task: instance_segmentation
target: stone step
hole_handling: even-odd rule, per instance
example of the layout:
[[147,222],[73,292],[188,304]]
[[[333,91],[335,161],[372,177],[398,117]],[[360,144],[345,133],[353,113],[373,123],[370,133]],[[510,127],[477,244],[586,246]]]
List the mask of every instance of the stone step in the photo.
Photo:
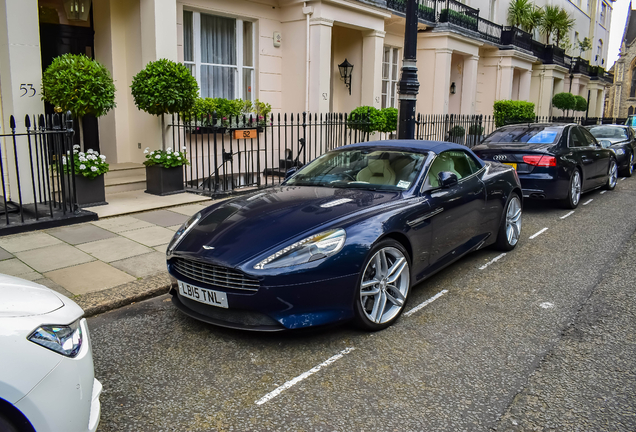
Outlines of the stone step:
[[[105,184],[105,190],[107,194],[112,193],[126,192],[146,189],[146,179],[145,170],[141,174],[137,174],[134,170],[132,175],[114,178],[106,177],[104,180]],[[129,175],[132,171],[128,171]]]
[[121,163],[117,164],[109,164],[109,171],[105,175],[105,180],[112,179],[134,176],[141,175],[145,175],[145,165],[138,163]]

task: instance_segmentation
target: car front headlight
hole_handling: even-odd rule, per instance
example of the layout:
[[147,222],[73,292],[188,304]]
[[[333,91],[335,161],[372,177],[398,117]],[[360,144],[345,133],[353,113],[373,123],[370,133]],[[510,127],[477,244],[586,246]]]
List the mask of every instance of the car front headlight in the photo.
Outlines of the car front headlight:
[[28,338],[28,340],[65,356],[73,358],[79,353],[82,343],[82,332],[79,320],[69,325],[43,325],[35,330]]
[[167,255],[171,255],[175,248],[188,233],[201,219],[201,212],[194,215],[179,228],[176,232],[168,246],[167,251]]
[[324,258],[340,251],[344,245],[346,238],[346,233],[344,229],[336,229],[323,232],[304,239],[284,248],[255,265],[254,269],[260,270],[264,269],[285,267],[302,264]]
[[616,154],[618,155],[622,155],[626,152],[622,149],[616,149]]

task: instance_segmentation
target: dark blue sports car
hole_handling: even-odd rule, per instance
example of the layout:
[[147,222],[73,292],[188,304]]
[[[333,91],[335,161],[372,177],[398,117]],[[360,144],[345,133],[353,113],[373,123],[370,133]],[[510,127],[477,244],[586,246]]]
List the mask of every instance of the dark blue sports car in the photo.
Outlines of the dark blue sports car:
[[171,291],[173,304],[186,314],[199,320],[226,327],[267,331],[294,329],[353,319],[359,327],[370,330],[379,330],[392,324],[404,310],[411,287],[470,252],[494,244],[505,251],[514,248],[520,236],[522,191],[514,168],[494,162],[483,162],[466,147],[444,142],[398,140],[370,142],[345,146],[325,154],[297,171],[280,186],[217,203],[196,214],[177,231],[167,250],[168,270],[179,284]]

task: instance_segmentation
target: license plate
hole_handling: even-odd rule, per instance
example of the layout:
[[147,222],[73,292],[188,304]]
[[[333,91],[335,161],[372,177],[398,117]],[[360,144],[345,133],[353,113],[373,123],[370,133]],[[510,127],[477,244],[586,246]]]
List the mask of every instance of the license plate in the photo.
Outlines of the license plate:
[[188,284],[178,280],[179,293],[183,296],[196,301],[218,307],[225,308],[229,308],[226,293],[199,287]]
[[505,163],[505,162],[502,164],[506,165],[511,166],[516,170],[517,170],[517,163]]

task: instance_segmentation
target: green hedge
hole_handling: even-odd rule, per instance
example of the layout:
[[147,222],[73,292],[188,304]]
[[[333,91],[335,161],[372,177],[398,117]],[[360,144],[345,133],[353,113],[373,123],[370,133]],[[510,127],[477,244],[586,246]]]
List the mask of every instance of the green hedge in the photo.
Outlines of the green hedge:
[[350,112],[349,119],[349,128],[371,133],[376,132],[381,132],[390,133],[397,130],[398,112],[397,108],[389,108],[379,109],[369,106],[361,106]]
[[440,12],[440,22],[450,22],[464,24],[471,28],[477,28],[477,19],[475,18],[461,13],[450,9],[442,9]]
[[240,117],[244,115],[248,120],[250,115],[260,123],[265,122],[271,110],[271,105],[260,101],[258,99],[253,102],[240,99],[233,100],[222,98],[197,98],[192,109],[187,112],[180,113],[182,120],[187,123],[194,121],[204,126],[211,126],[213,121],[213,116],[216,111],[218,125],[229,126],[232,121],[236,123],[237,116],[242,121]]
[[576,95],[575,98],[576,103],[575,104],[575,111],[579,111],[582,112],[587,110],[587,101],[584,97]]
[[500,127],[508,123],[521,122],[532,122],[535,120],[534,103],[524,101],[512,100],[501,100],[494,102],[493,108],[496,127]]

